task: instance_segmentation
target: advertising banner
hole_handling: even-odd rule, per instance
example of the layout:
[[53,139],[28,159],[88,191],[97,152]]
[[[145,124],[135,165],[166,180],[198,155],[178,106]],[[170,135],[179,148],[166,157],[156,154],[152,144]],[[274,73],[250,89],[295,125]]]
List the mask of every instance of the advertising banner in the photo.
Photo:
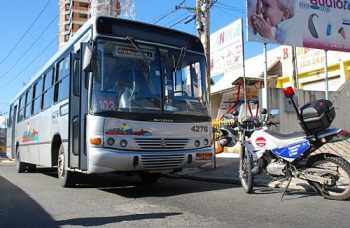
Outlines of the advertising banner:
[[242,18],[233,22],[227,26],[214,33],[210,35],[211,50],[210,55],[210,59],[211,77],[229,72],[239,70],[240,76],[243,71],[243,41],[242,34],[243,36],[242,27]]
[[344,51],[350,51],[350,0],[247,0],[247,22],[248,40],[257,42],[282,44],[300,47],[305,47],[329,50]]

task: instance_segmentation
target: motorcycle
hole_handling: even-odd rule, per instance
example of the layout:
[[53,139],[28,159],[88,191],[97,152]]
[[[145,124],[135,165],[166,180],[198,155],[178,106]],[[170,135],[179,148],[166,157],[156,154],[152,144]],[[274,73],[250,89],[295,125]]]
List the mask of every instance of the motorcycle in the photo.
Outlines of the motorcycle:
[[286,186],[281,197],[282,200],[291,182],[291,178],[299,178],[307,181],[312,188],[326,199],[335,200],[345,200],[350,199],[350,166],[349,162],[340,156],[332,153],[312,153],[325,144],[340,141],[346,140],[350,142],[350,133],[344,130],[337,128],[328,128],[335,117],[335,113],[334,108],[331,102],[327,100],[317,100],[304,105],[300,109],[300,113],[293,99],[294,91],[291,87],[284,89],[284,95],[290,100],[297,114],[298,120],[304,132],[289,134],[281,134],[275,133],[269,130],[271,126],[280,124],[276,122],[272,119],[278,114],[278,110],[271,110],[271,114],[267,114],[267,110],[262,110],[263,118],[248,119],[241,122],[236,119],[237,113],[232,114],[236,120],[230,127],[229,135],[226,128],[219,128],[222,133],[219,139],[219,143],[225,146],[239,142],[241,143],[239,174],[240,180],[243,188],[246,193],[252,193],[254,182],[254,176],[260,174],[263,170],[274,179],[288,180]]

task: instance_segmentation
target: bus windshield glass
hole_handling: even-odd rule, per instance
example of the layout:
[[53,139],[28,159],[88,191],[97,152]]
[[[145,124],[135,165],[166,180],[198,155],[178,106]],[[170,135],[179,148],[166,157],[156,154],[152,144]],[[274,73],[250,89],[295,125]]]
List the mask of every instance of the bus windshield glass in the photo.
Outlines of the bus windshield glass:
[[93,113],[103,114],[123,112],[160,114],[174,114],[204,116],[208,116],[206,97],[205,74],[205,63],[204,56],[190,51],[185,48],[174,49],[174,48],[159,47],[152,45],[136,44],[127,40],[125,42],[104,40],[97,41],[97,57],[95,70],[93,76],[91,99],[91,109]]

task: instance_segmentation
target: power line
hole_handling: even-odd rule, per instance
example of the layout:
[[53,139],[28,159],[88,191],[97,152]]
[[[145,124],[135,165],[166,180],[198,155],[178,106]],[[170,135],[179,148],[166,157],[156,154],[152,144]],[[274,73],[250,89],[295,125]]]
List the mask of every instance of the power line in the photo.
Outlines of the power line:
[[45,10],[49,4],[51,0],[48,0],[48,1],[34,21],[32,23],[21,37],[14,46],[9,52],[0,62],[1,65],[4,61],[6,61],[9,56],[10,56],[20,43],[27,34],[31,29],[36,22]]
[[31,44],[29,47],[21,56],[5,73],[0,76],[0,79],[7,75],[21,60],[25,57],[34,46],[41,37],[42,39],[42,36],[55,21],[57,19],[58,15],[56,15],[51,21],[48,25],[39,35],[36,40],[32,43]]
[[188,14],[189,13],[185,12],[180,15],[171,20],[165,24],[163,25],[166,27],[168,27],[176,21]]
[[222,6],[223,7],[227,8],[228,9],[234,10],[241,13],[244,13],[245,10],[243,8],[230,5],[225,4],[218,1],[216,1],[217,4]]
[[57,37],[55,35],[55,38],[38,54],[40,55],[38,55],[20,72],[16,75],[9,81],[3,85],[0,89],[2,89],[10,84],[16,79],[23,73],[38,59],[49,47],[55,40],[56,42]]
[[187,0],[183,0],[180,4],[175,6],[175,9],[174,9],[169,12],[164,14],[157,20],[152,24],[155,24],[159,22],[165,18],[176,12],[179,8],[180,10],[180,6],[182,6],[185,2]]
[[190,15],[186,16],[186,17],[182,19],[170,26],[170,28],[173,28],[174,26],[187,20],[191,20],[189,19],[193,20],[195,16],[196,15]]

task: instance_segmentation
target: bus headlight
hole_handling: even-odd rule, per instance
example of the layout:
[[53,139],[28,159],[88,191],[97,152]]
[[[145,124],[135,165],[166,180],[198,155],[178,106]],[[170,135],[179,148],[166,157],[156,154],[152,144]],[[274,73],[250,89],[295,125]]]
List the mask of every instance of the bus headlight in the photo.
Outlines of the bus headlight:
[[120,146],[123,148],[125,148],[127,145],[128,144],[126,140],[121,140],[120,142]]
[[108,138],[107,140],[107,144],[110,146],[114,145],[115,141],[113,138]]
[[209,144],[209,140],[208,139],[204,139],[203,143],[205,144],[203,145],[208,145]]
[[196,140],[194,144],[195,144],[195,147],[199,147],[200,145],[200,141],[198,140]]

